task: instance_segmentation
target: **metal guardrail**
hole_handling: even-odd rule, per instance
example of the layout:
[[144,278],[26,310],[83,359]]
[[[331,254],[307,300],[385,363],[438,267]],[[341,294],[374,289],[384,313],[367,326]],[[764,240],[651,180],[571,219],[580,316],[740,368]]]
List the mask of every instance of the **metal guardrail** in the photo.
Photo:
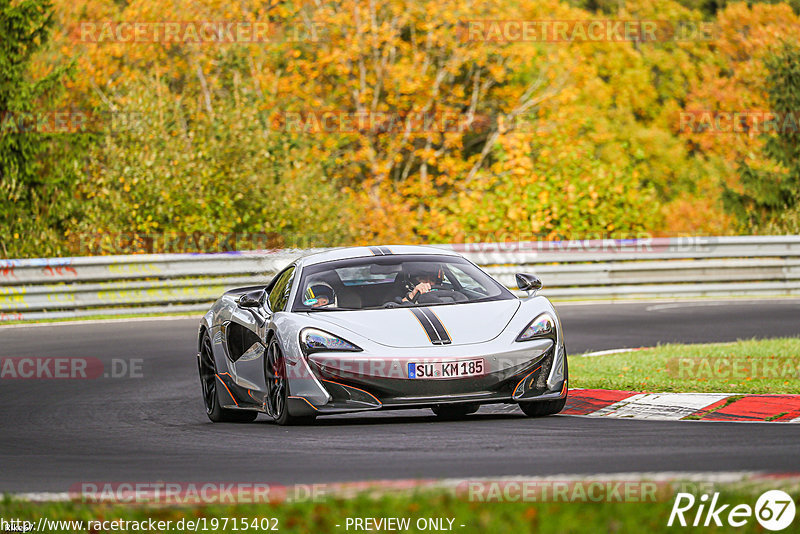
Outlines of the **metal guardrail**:
[[[543,294],[556,299],[678,297],[749,295],[800,295],[800,236],[743,236],[735,237],[651,238],[627,240],[599,240],[457,244],[435,246],[461,252],[509,287],[514,287],[514,273],[523,271],[537,273],[546,285]],[[12,260],[0,260],[0,321],[137,313],[191,312],[203,310],[225,290],[239,286],[266,283],[272,275],[294,259],[312,250],[280,250],[207,254],[167,254]]]

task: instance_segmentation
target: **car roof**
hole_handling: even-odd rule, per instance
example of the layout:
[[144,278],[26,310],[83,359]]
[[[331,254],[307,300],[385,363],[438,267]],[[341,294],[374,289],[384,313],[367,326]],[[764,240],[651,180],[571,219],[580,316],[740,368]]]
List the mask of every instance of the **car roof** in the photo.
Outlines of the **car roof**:
[[363,257],[367,257],[389,255],[435,255],[454,256],[459,257],[459,254],[451,250],[434,246],[408,245],[381,245],[377,246],[363,246],[328,249],[310,254],[300,259],[299,263],[305,266],[336,260]]

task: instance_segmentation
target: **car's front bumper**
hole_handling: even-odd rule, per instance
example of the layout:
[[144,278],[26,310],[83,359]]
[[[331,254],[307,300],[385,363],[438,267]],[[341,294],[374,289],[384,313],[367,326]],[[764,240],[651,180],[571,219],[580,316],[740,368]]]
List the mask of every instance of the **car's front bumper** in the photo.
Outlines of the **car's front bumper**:
[[[302,376],[290,377],[289,411],[293,415],[319,415],[367,410],[416,408],[447,404],[475,404],[525,402],[563,398],[567,394],[566,353],[563,344],[555,345],[549,339],[516,344],[505,351],[496,351],[497,347],[480,344],[471,348],[455,347],[432,356],[432,351],[399,350],[390,355],[366,355],[362,353],[347,353],[343,354],[323,353],[314,354],[295,364],[295,372]],[[483,358],[485,363],[485,371],[482,375],[462,378],[434,379],[408,378],[408,362],[437,360],[450,362]]]

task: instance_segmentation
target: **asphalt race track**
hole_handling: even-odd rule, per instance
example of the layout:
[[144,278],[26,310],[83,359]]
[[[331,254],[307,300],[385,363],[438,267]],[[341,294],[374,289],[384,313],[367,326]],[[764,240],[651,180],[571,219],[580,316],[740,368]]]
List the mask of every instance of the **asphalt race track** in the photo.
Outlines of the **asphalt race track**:
[[[312,427],[281,428],[262,416],[253,424],[211,424],[204,414],[195,359],[197,322],[194,318],[8,328],[0,328],[0,358],[52,356],[100,358],[109,367],[111,358],[142,359],[141,376],[87,380],[0,380],[0,491],[24,492],[35,491],[64,492],[79,482],[218,481],[300,483],[380,479],[607,473],[618,472],[759,470],[777,472],[800,472],[800,425],[607,420],[564,416],[536,419],[487,407],[464,421],[438,423],[428,410],[377,413],[322,418]],[[678,342],[731,341],[742,338],[800,335],[800,298],[666,303],[602,304],[564,304],[559,307],[570,353]]]

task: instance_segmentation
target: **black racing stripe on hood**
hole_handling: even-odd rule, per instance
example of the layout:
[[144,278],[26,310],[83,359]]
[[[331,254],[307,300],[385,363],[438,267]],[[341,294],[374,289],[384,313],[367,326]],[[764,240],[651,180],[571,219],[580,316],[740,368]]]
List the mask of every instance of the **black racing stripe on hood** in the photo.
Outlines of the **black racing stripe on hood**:
[[453,343],[446,329],[443,324],[435,314],[430,310],[426,308],[411,308],[411,311],[424,329],[431,343],[435,345],[441,345]]
[[440,340],[440,344],[448,344],[452,342],[448,332],[444,325],[435,313],[431,309],[427,308],[421,308],[422,313],[430,320],[433,325]]
[[438,344],[441,342],[439,337],[435,329],[433,324],[421,310],[420,308],[411,308],[410,310],[416,318],[425,331],[428,338],[434,344]]

